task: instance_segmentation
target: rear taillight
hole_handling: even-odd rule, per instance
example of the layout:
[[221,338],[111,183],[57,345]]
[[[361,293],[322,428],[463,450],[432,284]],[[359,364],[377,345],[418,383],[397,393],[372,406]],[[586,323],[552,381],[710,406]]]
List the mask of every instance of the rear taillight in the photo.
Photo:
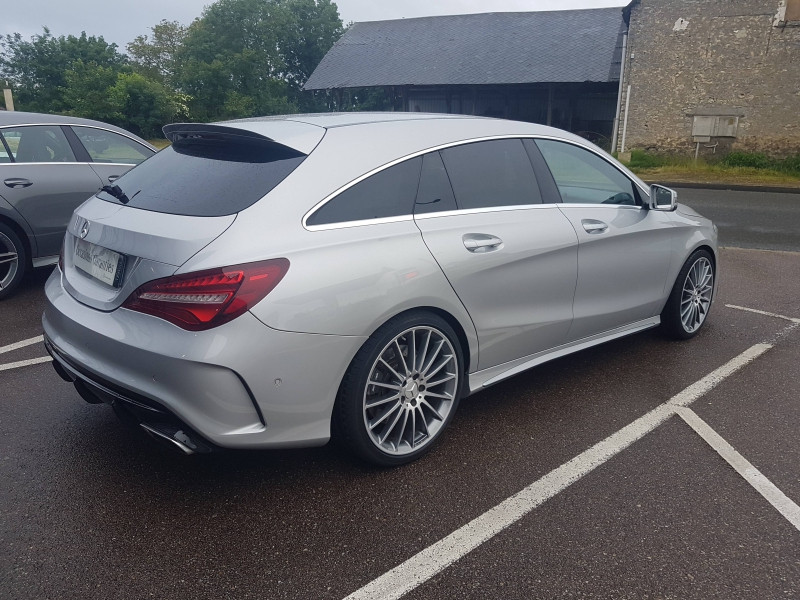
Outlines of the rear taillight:
[[263,299],[281,280],[288,270],[290,262],[284,258],[189,273],[151,281],[139,287],[123,304],[124,308],[152,315],[166,320],[186,330],[196,331],[209,329],[227,322],[241,315]]

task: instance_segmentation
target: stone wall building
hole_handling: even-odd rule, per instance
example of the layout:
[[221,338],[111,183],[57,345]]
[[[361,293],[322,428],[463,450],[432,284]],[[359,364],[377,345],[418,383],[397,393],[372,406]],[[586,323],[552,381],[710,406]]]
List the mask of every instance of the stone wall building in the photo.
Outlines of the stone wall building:
[[626,10],[629,22],[624,78],[621,87],[618,148],[635,149],[706,155],[726,153],[731,150],[758,151],[780,155],[800,152],[800,0],[634,0]]
[[617,108],[622,42],[627,27],[621,7],[580,10],[470,14],[355,23],[326,55],[305,84],[303,89],[341,96],[344,91],[362,88],[383,88],[388,97],[397,98],[396,110],[478,115],[544,123],[570,130],[609,148]]
[[400,99],[395,110],[486,115],[551,124],[581,134],[606,148],[720,156],[732,150],[761,151],[774,155],[800,154],[800,0],[632,0],[626,7],[585,10],[443,16],[354,24],[328,53],[306,83],[304,88],[336,95],[347,89],[381,87]]

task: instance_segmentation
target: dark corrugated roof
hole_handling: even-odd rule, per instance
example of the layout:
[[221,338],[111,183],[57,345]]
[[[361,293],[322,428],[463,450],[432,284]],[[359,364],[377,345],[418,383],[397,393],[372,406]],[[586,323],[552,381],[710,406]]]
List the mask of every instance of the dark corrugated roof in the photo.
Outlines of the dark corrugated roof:
[[622,7],[614,8],[562,11],[501,13],[431,17],[358,23],[354,24],[326,55],[303,87],[308,90],[395,85],[459,85],[510,84],[544,82],[600,82],[619,81],[622,33],[626,30]]

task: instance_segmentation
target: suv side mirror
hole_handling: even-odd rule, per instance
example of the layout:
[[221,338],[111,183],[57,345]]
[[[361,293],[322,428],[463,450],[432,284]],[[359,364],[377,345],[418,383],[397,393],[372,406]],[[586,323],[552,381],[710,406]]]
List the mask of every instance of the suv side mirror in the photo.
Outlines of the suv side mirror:
[[669,188],[655,184],[650,186],[650,199],[649,206],[651,210],[668,211],[674,211],[677,207],[677,192]]

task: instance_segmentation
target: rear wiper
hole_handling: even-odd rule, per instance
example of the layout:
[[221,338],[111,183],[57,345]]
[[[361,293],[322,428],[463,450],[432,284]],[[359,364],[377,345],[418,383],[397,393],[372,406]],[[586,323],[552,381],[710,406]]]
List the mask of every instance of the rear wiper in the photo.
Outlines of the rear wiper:
[[118,185],[105,185],[101,187],[101,191],[105,192],[117,199],[122,203],[126,205],[129,201],[129,198],[127,196]]

